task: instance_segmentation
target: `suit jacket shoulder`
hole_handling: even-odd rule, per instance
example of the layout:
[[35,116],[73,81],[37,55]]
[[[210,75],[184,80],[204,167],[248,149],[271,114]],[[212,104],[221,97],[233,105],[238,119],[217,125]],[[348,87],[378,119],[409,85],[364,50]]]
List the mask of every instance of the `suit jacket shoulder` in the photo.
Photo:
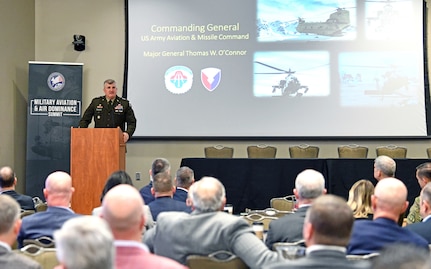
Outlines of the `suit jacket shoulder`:
[[41,265],[35,261],[34,261],[29,258],[14,252],[6,250],[4,247],[0,246],[0,268],[8,268],[15,269],[13,268],[26,269],[41,269]]

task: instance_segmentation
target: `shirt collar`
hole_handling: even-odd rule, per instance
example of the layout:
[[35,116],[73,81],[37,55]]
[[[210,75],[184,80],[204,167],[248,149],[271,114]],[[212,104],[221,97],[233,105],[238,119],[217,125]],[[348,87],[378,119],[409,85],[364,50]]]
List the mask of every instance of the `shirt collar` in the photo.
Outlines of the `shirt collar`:
[[306,255],[307,255],[314,251],[323,250],[329,250],[336,251],[344,253],[346,253],[346,247],[337,246],[329,245],[321,245],[317,244],[309,247],[307,247],[306,251]]
[[4,242],[0,241],[0,246],[5,248],[9,251],[11,251],[11,246],[7,244]]
[[147,252],[149,252],[149,251],[148,247],[144,244],[140,242],[129,240],[115,240],[114,243],[115,247],[135,247],[140,248]]
[[431,215],[429,215],[425,217],[422,221],[423,222],[425,222],[431,218]]

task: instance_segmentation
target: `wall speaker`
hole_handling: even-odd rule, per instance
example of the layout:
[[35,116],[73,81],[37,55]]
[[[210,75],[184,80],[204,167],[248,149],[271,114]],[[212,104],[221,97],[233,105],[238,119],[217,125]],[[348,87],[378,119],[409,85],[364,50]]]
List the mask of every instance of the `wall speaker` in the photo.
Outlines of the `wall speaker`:
[[85,50],[85,36],[77,34],[73,35],[73,40],[72,44],[74,45],[74,50],[78,51],[82,51]]

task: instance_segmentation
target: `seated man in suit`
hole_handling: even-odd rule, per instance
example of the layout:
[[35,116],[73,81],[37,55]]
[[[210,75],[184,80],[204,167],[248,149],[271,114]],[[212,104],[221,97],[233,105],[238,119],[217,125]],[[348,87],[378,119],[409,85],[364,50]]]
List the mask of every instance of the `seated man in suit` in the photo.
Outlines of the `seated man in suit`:
[[175,182],[176,190],[174,194],[173,199],[184,202],[186,202],[188,195],[188,191],[190,187],[195,181],[194,175],[194,171],[190,168],[186,166],[183,166],[178,169],[176,173]]
[[367,220],[359,220],[355,221],[351,239],[348,246],[348,254],[358,254],[360,255],[378,252],[384,247],[392,243],[406,243],[413,244],[428,250],[428,242],[420,236],[399,226],[397,222],[399,218],[400,214],[404,213],[408,206],[407,195],[407,189],[403,182],[395,178],[386,178],[379,181],[376,186],[374,194],[372,196],[372,206],[374,213],[373,221]]
[[138,191],[132,186],[123,184],[115,187],[108,191],[103,201],[101,217],[105,219],[109,225],[114,235],[116,251],[116,269],[129,269],[148,268],[171,269],[185,269],[184,266],[170,259],[152,254],[151,254],[146,246],[141,242],[142,238],[142,231],[145,225],[144,203]]
[[18,246],[22,248],[24,239],[33,239],[45,236],[53,238],[53,232],[58,229],[60,229],[64,222],[79,215],[75,214],[69,207],[74,189],[72,186],[72,179],[68,173],[61,171],[56,171],[47,176],[45,183],[45,187],[43,191],[48,207],[47,211],[39,212],[23,218],[22,225],[18,237]]
[[27,257],[11,251],[11,247],[16,241],[17,235],[20,228],[21,223],[20,214],[20,207],[18,203],[13,199],[9,196],[5,195],[0,195],[0,268],[40,269],[41,269],[41,265]]
[[427,183],[422,189],[420,197],[420,214],[423,218],[422,222],[415,223],[408,225],[404,228],[413,232],[421,236],[427,240],[430,245],[431,243],[431,183]]
[[303,235],[307,248],[305,257],[294,260],[289,260],[268,266],[267,269],[292,268],[298,269],[307,268],[328,268],[341,269],[368,268],[371,266],[365,261],[355,262],[347,260],[346,255],[346,246],[349,241],[352,227],[354,222],[353,213],[346,201],[339,197],[330,195],[323,195],[314,200],[307,212],[303,228]]
[[56,244],[56,252],[60,265],[55,267],[55,269],[69,269],[73,268],[86,269],[115,269],[114,263],[115,255],[113,235],[107,223],[99,217],[93,216],[79,216],[81,217],[71,219],[65,222],[61,229],[54,232],[54,237]]
[[185,264],[187,256],[192,254],[201,255],[207,255],[220,250],[230,251],[241,259],[251,268],[261,268],[262,266],[276,262],[280,259],[277,253],[269,250],[261,240],[259,240],[246,220],[240,217],[223,212],[224,206],[226,202],[225,191],[224,187],[220,181],[211,177],[205,177],[195,183],[190,187],[188,202],[193,207],[193,212],[189,214],[182,212],[164,212],[159,215],[157,225],[144,234],[144,241],[155,254],[164,256]]
[[431,268],[431,257],[429,251],[423,249],[418,247],[407,244],[395,243],[397,244],[392,244],[386,247],[381,251],[380,255],[376,256],[372,261],[372,265],[371,269],[412,269],[427,269]]
[[[431,162],[427,162],[420,165],[416,168],[416,178],[418,183],[421,188],[422,189],[427,183],[431,182]],[[422,218],[421,219],[420,206],[420,196],[416,197],[413,204],[410,208],[409,213],[407,216],[407,224],[409,224],[421,222]]]
[[144,201],[147,205],[153,201],[155,200],[155,198],[152,193],[151,190],[153,187],[153,179],[155,175],[161,172],[166,172],[170,173],[171,168],[170,164],[168,160],[164,158],[158,158],[153,161],[150,171],[149,169],[150,180],[149,184],[148,184],[140,189],[140,193]]
[[295,242],[303,239],[302,231],[306,212],[313,201],[315,199],[321,195],[326,193],[324,176],[319,172],[311,169],[307,169],[297,175],[295,182],[295,188],[293,192],[296,198],[298,209],[292,214],[288,214],[281,218],[270,222],[266,240],[266,244],[269,249],[272,249],[273,244],[277,242]]
[[33,201],[32,197],[26,195],[20,194],[15,191],[15,187],[17,183],[17,179],[14,172],[11,167],[5,166],[0,169],[0,193],[8,195],[15,199],[23,210],[35,210],[34,202]]
[[173,199],[173,195],[175,191],[175,187],[173,186],[173,182],[170,173],[166,172],[160,172],[154,176],[153,181],[153,187],[151,190],[155,198],[155,200],[148,205],[154,220],[156,223],[159,213],[167,211],[181,211],[189,213],[191,212],[191,208],[187,206],[185,202],[181,202]]
[[378,182],[382,179],[395,176],[396,166],[396,165],[395,161],[391,158],[387,156],[383,155],[377,157],[374,161],[374,177]]

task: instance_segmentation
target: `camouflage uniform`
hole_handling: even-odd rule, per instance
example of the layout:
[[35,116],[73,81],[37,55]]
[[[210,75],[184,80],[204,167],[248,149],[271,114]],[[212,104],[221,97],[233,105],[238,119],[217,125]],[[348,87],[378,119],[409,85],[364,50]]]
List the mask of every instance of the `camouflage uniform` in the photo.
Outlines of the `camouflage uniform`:
[[[93,99],[91,103],[84,113],[79,123],[79,127],[83,128],[87,128],[91,122],[93,117],[95,122],[95,128],[113,128],[120,127],[123,132],[127,132],[131,138],[136,128],[136,119],[133,110],[129,101],[123,98],[116,96],[111,107],[109,104],[105,96],[101,96]],[[127,130],[126,127],[126,122],[127,124]]]
[[420,215],[420,196],[416,197],[413,204],[410,209],[409,213],[407,217],[407,224],[410,224],[420,222],[422,221],[422,217]]

